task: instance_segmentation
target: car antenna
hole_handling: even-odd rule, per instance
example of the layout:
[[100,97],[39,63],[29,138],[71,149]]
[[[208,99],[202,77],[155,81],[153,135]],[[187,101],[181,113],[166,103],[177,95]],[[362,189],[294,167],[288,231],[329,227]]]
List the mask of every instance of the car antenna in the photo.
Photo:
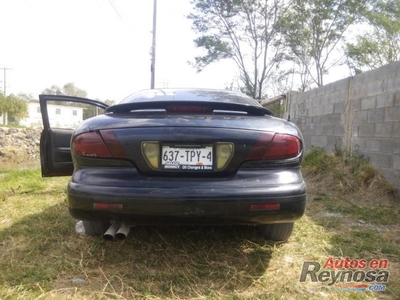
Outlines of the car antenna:
[[290,121],[290,116],[291,100],[291,94],[292,93],[288,92],[286,97],[287,101],[288,113],[287,121]]

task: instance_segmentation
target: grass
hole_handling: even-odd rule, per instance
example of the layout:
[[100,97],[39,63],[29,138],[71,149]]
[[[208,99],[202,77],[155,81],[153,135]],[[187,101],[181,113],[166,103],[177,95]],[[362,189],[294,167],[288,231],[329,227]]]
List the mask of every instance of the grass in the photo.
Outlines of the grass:
[[[362,158],[347,157],[343,154],[330,156],[315,148],[305,159],[303,168],[308,187],[308,205],[306,215],[296,223],[294,234],[288,243],[272,243],[263,239],[255,228],[229,227],[134,227],[126,240],[109,242],[96,238],[76,234],[74,228],[76,221],[70,217],[65,203],[67,178],[41,178],[39,170],[9,171],[0,169],[0,299],[322,299],[395,299],[400,297],[400,288],[396,282],[400,276],[399,205],[389,184],[380,185],[383,179],[376,174],[365,176],[369,170]],[[298,282],[303,261],[325,262],[330,255],[336,258],[346,257],[365,259],[389,259],[390,278],[385,292],[339,291],[321,283]]]

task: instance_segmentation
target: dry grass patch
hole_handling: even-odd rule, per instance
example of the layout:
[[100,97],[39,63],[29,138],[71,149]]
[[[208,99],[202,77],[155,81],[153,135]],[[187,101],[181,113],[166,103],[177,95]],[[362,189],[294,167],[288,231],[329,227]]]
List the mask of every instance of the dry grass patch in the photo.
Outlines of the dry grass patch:
[[[388,190],[379,190],[374,177],[357,182],[349,165],[339,166],[348,163],[342,157],[318,154],[329,163],[307,156],[304,172],[309,190],[307,214],[296,224],[293,236],[288,243],[272,243],[263,239],[255,227],[134,227],[126,240],[109,242],[101,239],[76,234],[74,230],[75,221],[69,215],[65,203],[65,189],[68,178],[42,179],[38,170],[13,172],[0,171],[0,188],[4,197],[0,204],[0,299],[322,299],[394,299],[400,296],[400,288],[396,285],[400,266],[398,204]],[[385,292],[351,292],[332,289],[321,283],[298,282],[303,261],[317,261],[323,263],[329,256],[359,258],[389,258],[391,279]],[[310,161],[317,162],[319,170]]]

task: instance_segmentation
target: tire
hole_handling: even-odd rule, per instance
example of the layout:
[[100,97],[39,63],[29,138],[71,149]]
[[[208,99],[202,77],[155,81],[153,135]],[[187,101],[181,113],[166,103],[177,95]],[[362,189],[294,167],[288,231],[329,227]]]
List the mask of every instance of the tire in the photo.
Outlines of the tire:
[[260,229],[262,234],[267,240],[278,241],[287,241],[292,234],[294,226],[294,225],[293,221],[292,223],[283,223],[271,224],[263,225],[259,226]]
[[106,221],[99,220],[95,221],[91,221],[83,220],[83,226],[85,230],[85,233],[90,236],[101,236],[107,231],[111,224],[110,222]]

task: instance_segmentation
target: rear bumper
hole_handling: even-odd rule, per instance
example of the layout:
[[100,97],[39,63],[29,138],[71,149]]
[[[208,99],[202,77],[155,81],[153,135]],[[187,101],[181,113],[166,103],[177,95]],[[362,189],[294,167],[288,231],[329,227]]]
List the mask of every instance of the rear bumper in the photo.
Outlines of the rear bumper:
[[[282,199],[276,199],[257,201],[248,200],[236,201],[191,201],[189,202],[176,200],[174,201],[135,201],[132,203],[127,203],[123,201],[118,201],[124,205],[124,210],[105,210],[107,211],[88,209],[70,208],[70,213],[75,219],[92,220],[117,220],[127,222],[134,225],[156,225],[169,224],[184,225],[189,224],[220,225],[250,225],[293,222],[297,220],[303,215],[305,207],[305,195]],[[256,203],[280,203],[280,209],[272,211],[265,210],[261,211],[250,211],[250,205]]]
[[[87,184],[94,182],[85,180],[78,182],[71,181],[68,186],[68,206],[71,214],[75,219],[90,220],[97,220],[102,219],[124,221],[133,224],[206,224],[210,225],[225,224],[250,225],[293,222],[300,218],[304,213],[306,202],[306,187],[299,170],[277,172],[270,170],[255,174],[254,171],[239,172],[235,177],[228,180],[204,180],[200,181],[192,180],[161,179],[143,182],[139,184],[135,179],[129,186],[125,181],[128,177],[119,174],[120,180],[119,185],[116,180],[108,186],[105,182],[101,185]],[[279,209],[269,210],[255,210],[250,207],[255,204],[279,204]],[[115,204],[115,208],[95,208],[95,204]],[[77,175],[72,178],[77,180]],[[285,179],[281,177],[285,174]],[[277,183],[276,178],[280,178]]]

